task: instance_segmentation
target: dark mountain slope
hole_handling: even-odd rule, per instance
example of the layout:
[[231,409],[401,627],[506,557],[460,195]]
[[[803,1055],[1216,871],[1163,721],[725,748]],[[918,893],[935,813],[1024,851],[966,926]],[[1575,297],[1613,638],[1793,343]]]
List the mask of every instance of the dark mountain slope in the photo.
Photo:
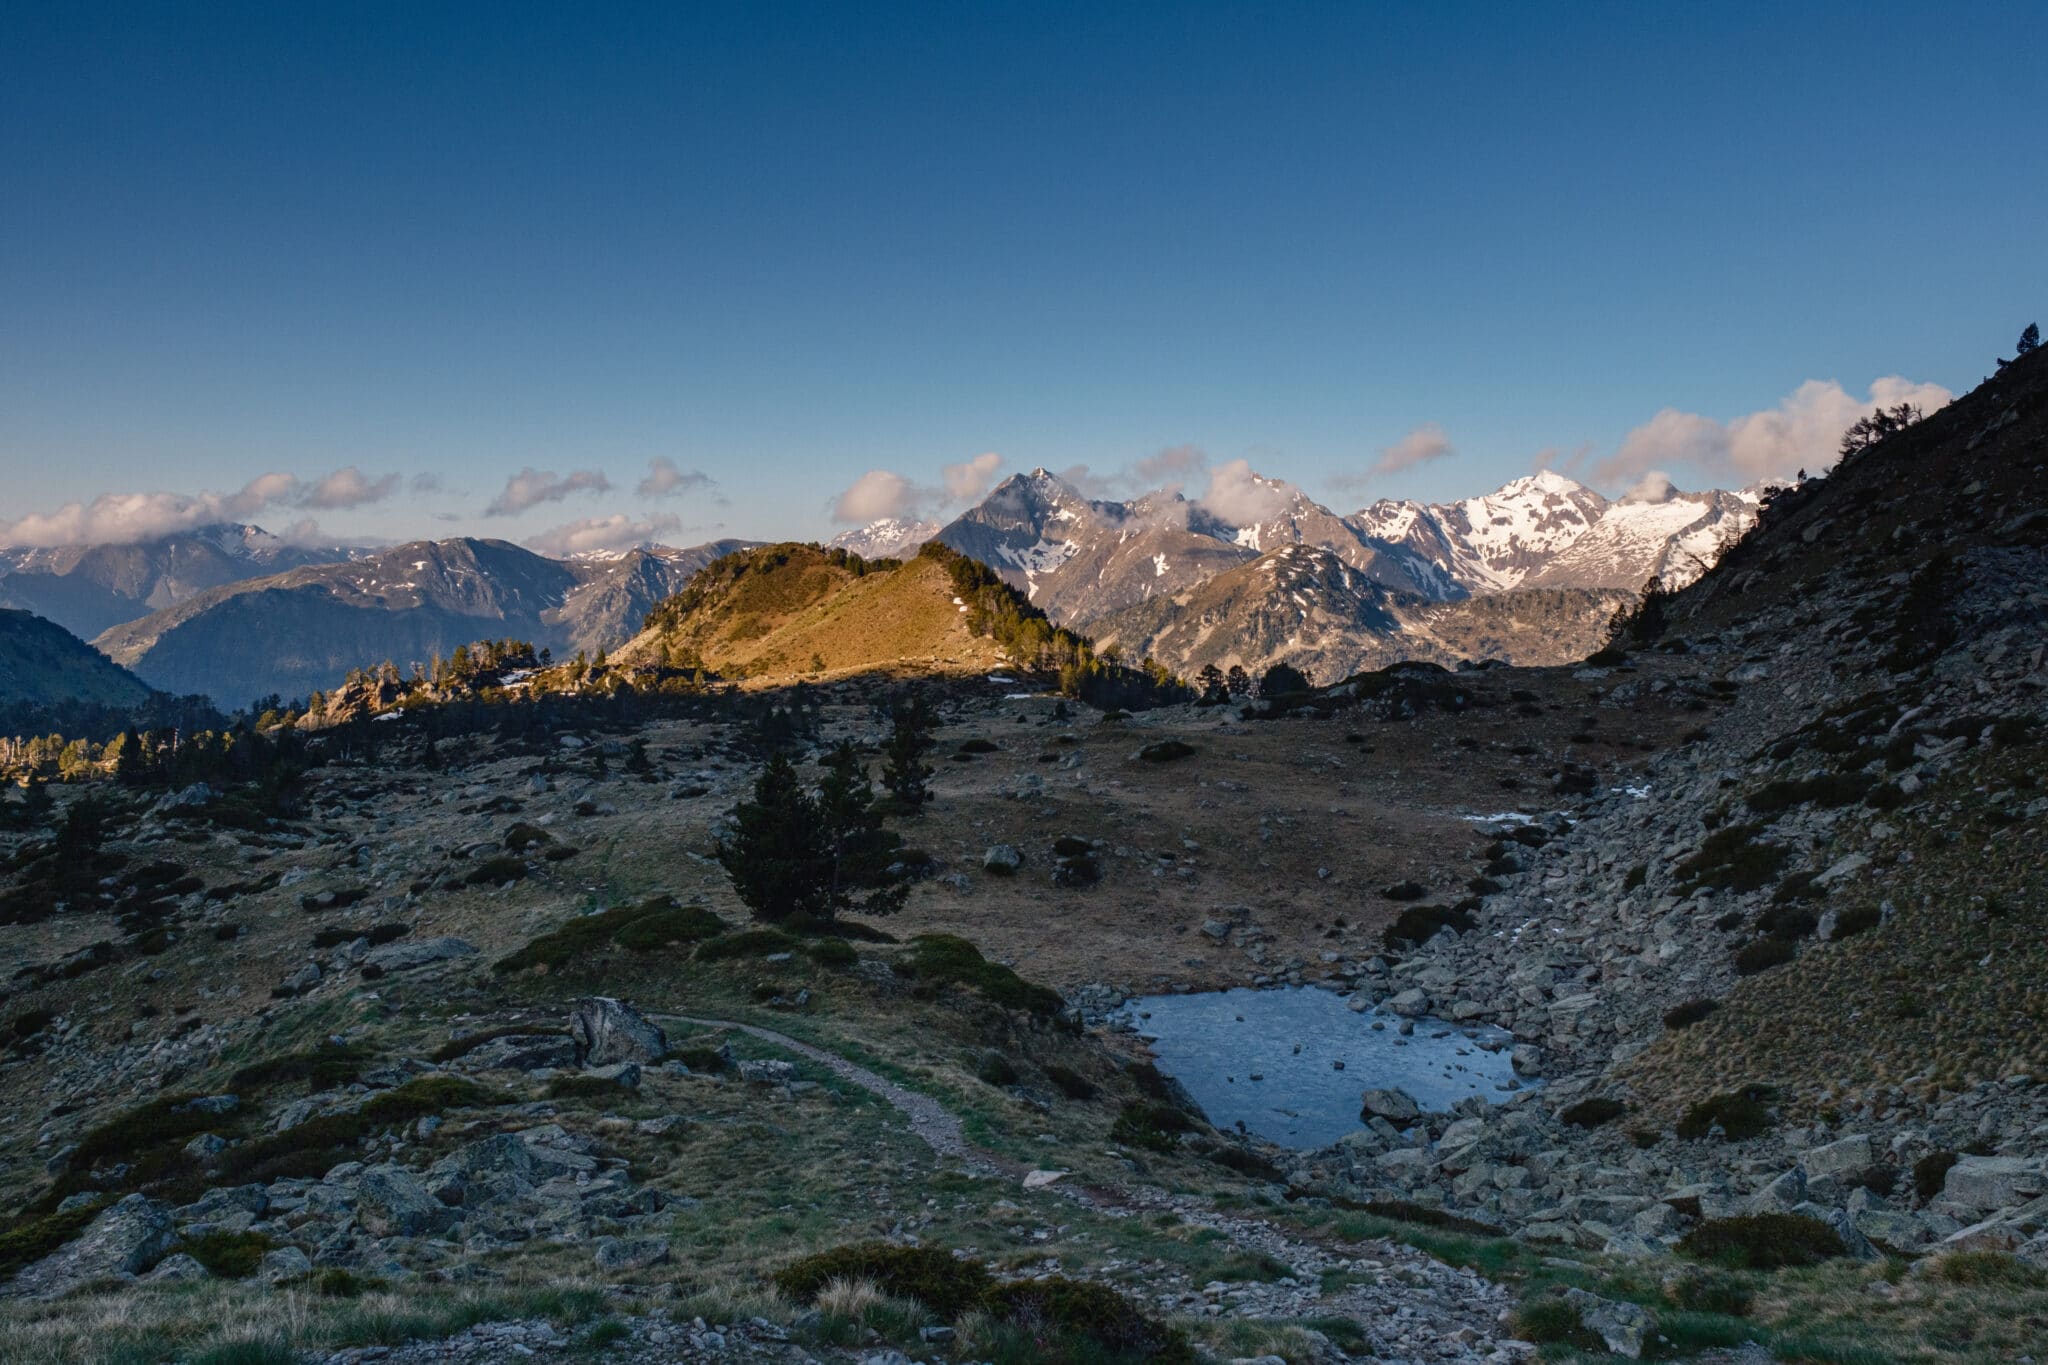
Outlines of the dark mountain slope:
[[113,707],[139,706],[150,700],[153,693],[141,680],[59,626],[36,615],[16,610],[0,610],[0,705],[24,704],[46,706],[69,702],[84,702]]

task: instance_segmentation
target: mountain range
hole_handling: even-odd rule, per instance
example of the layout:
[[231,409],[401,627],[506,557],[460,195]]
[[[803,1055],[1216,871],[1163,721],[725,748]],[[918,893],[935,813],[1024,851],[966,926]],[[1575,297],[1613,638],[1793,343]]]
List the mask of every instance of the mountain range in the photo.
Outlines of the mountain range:
[[344,562],[310,565],[208,588],[173,606],[105,631],[93,644],[162,691],[205,694],[225,706],[272,693],[288,698],[333,686],[350,669],[388,659],[406,667],[481,638],[518,638],[561,652],[607,648],[631,638],[653,606],[678,590],[702,567],[745,543],[725,540],[687,549],[664,548],[569,560],[550,559],[505,541],[461,538],[410,543]]
[[[1760,491],[1686,493],[1667,488],[1614,501],[1552,471],[1518,479],[1487,495],[1441,505],[1387,500],[1342,516],[1285,482],[1248,474],[1229,517],[1170,488],[1123,501],[1090,498],[1062,477],[1041,469],[1012,477],[950,523],[892,517],[842,534],[831,543],[867,559],[905,558],[933,539],[991,567],[1055,621],[1189,673],[1208,663],[1257,669],[1284,658],[1322,678],[1405,658],[1566,662],[1596,648],[1615,605],[1654,574],[1674,586],[1692,581],[1754,522]],[[225,524],[135,544],[0,550],[0,606],[34,612],[86,639],[149,686],[175,694],[200,693],[230,708],[270,693],[290,698],[333,686],[348,669],[389,659],[404,667],[485,636],[522,638],[557,651],[615,649],[633,638],[650,611],[716,558],[754,543],[727,539],[685,549],[656,546],[555,560],[503,541],[462,538],[389,547],[293,545],[252,526]]]

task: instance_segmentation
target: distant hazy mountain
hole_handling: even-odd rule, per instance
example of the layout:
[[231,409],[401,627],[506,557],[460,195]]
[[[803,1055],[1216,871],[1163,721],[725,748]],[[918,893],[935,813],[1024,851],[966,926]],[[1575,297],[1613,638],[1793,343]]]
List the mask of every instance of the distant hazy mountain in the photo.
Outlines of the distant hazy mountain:
[[1612,614],[1632,596],[1625,591],[1571,588],[1521,589],[1446,601],[1388,589],[1330,549],[1291,544],[1171,596],[1162,596],[1102,617],[1089,624],[1099,646],[1117,645],[1130,657],[1151,657],[1190,678],[1205,665],[1241,665],[1255,675],[1273,663],[1287,661],[1321,684],[1404,660],[1422,660],[1451,665],[1462,659],[1495,659],[1525,665],[1554,665],[1579,660],[1603,643]]
[[32,611],[87,639],[114,626],[175,605],[207,589],[306,565],[342,561],[369,551],[344,545],[308,546],[288,543],[252,525],[222,524],[130,544],[104,544],[46,548],[0,547],[0,606]]
[[942,529],[941,522],[901,518],[884,518],[834,536],[828,543],[828,548],[844,548],[866,559],[903,558],[913,553]]
[[350,669],[390,659],[405,668],[480,638],[518,637],[561,653],[618,646],[636,634],[652,606],[676,591],[703,565],[744,543],[730,541],[686,549],[637,550],[565,561],[550,559],[504,541],[463,538],[403,545],[360,560],[304,567],[208,589],[171,608],[109,630],[94,643],[156,687],[178,693],[199,692],[231,708],[273,691],[288,698],[335,686]]
[[139,706],[149,700],[152,692],[141,680],[55,623],[22,610],[0,610],[0,704],[48,705],[76,701],[119,707]]

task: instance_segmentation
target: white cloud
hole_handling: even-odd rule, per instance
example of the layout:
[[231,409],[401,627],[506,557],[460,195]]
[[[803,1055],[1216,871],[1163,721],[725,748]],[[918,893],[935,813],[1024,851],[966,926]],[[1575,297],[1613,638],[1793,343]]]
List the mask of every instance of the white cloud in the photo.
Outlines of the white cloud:
[[652,497],[669,496],[710,487],[713,482],[708,475],[696,470],[686,471],[680,470],[672,459],[665,457],[655,457],[649,461],[649,473],[636,485],[639,495]]
[[1264,479],[1252,471],[1247,460],[1237,459],[1211,469],[1208,489],[1199,501],[1204,508],[1229,525],[1247,526],[1274,518],[1287,508],[1296,491],[1293,486],[1282,481]]
[[1765,479],[1788,478],[1801,468],[1818,473],[1834,464],[1842,431],[1875,408],[1910,403],[1930,413],[1952,401],[1953,393],[1939,385],[1890,376],[1872,382],[1867,398],[1858,398],[1833,381],[1807,380],[1775,407],[1725,422],[1667,407],[1629,433],[1616,453],[1596,466],[1595,476],[1611,484],[1677,463],[1694,467],[1714,483],[1746,484]]
[[966,461],[947,465],[942,469],[942,479],[947,494],[955,503],[970,503],[980,500],[993,484],[996,472],[1003,463],[1001,456],[994,452],[983,452]]
[[1165,448],[1135,462],[1131,472],[1144,491],[1165,485],[1179,486],[1207,469],[1210,459],[1204,449],[1192,444],[1183,444]]
[[261,474],[236,491],[183,494],[160,491],[105,493],[88,502],[74,501],[47,513],[33,513],[9,523],[0,521],[0,543],[29,548],[87,544],[132,544],[224,523],[244,522],[275,506],[294,506],[339,510],[381,500],[399,487],[397,474],[372,481],[351,465],[308,484],[292,474],[274,471]]
[[613,486],[602,472],[594,470],[576,471],[561,477],[550,471],[541,471],[528,466],[509,478],[505,487],[485,510],[485,516],[513,515],[543,503],[561,501],[578,492],[607,492]]
[[531,537],[526,544],[539,553],[558,558],[577,554],[624,550],[647,545],[680,528],[680,519],[672,514],[660,514],[637,521],[622,512],[606,517],[591,517],[574,520]]
[[1647,472],[1633,485],[1621,495],[1621,501],[1628,502],[1660,504],[1670,501],[1679,491],[1668,475],[1661,471],[1653,470]]
[[1383,448],[1370,473],[1375,476],[1394,474],[1428,462],[1452,456],[1456,453],[1441,425],[1431,422],[1419,426],[1393,445]]
[[846,524],[860,525],[882,519],[915,515],[922,498],[918,489],[905,477],[892,471],[877,469],[864,473],[834,500],[831,514],[834,521]]
[[357,466],[351,465],[337,470],[314,483],[300,499],[301,505],[324,510],[343,510],[381,501],[396,491],[400,483],[400,477],[396,472],[371,481]]

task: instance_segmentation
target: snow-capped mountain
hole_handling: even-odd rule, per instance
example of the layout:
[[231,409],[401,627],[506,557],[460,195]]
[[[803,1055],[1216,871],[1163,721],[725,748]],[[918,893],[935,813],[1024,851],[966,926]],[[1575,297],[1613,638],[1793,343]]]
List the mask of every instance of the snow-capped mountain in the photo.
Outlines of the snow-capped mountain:
[[828,542],[828,547],[845,549],[865,559],[904,558],[935,537],[943,526],[937,521],[892,517],[877,520],[859,528],[839,533]]
[[1321,684],[1404,660],[1424,660],[1449,665],[1463,659],[1495,659],[1525,665],[1552,665],[1583,658],[1604,641],[1612,614],[1630,595],[1623,591],[1572,588],[1523,589],[1441,601],[1391,590],[1329,548],[1290,544],[1178,593],[1130,606],[1089,623],[1099,645],[1116,644],[1132,657],[1150,657],[1189,678],[1210,664],[1226,671],[1235,664],[1255,675],[1275,662],[1287,661]]
[[1123,502],[1092,500],[1041,468],[1013,478],[937,534],[937,539],[993,567],[1060,623],[1083,625],[1146,601],[1171,596],[1266,554],[1295,545],[1325,549],[1373,584],[1408,597],[1445,602],[1528,587],[1637,590],[1654,573],[1673,583],[1690,582],[1754,522],[1758,492],[1691,494],[1668,489],[1615,502],[1553,471],[1517,479],[1490,494],[1445,504],[1385,500],[1350,516],[1339,516],[1292,485],[1253,474],[1236,485],[1226,507],[1232,518],[1172,491]]
[[1668,586],[1679,586],[1699,576],[1754,523],[1761,491],[1687,493],[1666,487],[1656,494],[1612,501],[1558,473],[1546,471],[1513,481],[1490,494],[1443,505],[1383,500],[1347,519],[1371,539],[1398,546],[1436,565],[1471,593],[1497,592],[1523,586],[1639,589],[1651,575],[1663,575]]

